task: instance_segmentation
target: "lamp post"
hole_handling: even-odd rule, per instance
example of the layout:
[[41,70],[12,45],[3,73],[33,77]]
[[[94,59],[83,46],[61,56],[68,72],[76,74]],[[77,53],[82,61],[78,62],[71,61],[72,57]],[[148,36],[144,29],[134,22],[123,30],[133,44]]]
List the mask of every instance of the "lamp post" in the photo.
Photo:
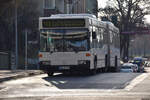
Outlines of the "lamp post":
[[17,8],[17,0],[14,0],[15,4],[15,37],[16,39],[15,44],[16,44],[15,48],[16,60],[15,59],[16,63],[15,61],[16,64],[15,69],[17,69],[18,65],[18,27],[17,29],[18,25],[17,21],[18,23],[17,18],[18,15],[17,14],[18,9]]
[[25,70],[29,69],[28,68],[28,51],[27,53],[28,47],[28,32],[26,28],[25,33]]
[[143,47],[144,45],[143,50],[143,55],[145,58],[146,54],[146,40],[143,40]]

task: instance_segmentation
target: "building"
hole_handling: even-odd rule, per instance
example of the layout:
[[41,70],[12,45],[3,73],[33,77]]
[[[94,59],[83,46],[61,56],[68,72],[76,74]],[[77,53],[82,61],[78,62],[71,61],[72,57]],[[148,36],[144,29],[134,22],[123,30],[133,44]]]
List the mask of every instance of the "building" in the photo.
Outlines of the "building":
[[73,3],[72,13],[85,13],[86,11],[86,0],[77,0],[74,2]]
[[88,13],[93,14],[97,16],[97,11],[98,7],[97,0],[38,0],[39,2],[40,8],[43,9],[44,13],[44,16],[49,16],[53,14],[73,14],[84,13]]
[[50,16],[52,14],[57,14],[60,13],[58,14],[65,13],[65,4],[64,0],[43,0],[43,6],[44,12],[44,16]]
[[98,1],[96,0],[86,0],[86,2],[85,6],[86,4],[85,9],[85,13],[95,14],[93,15],[98,16]]

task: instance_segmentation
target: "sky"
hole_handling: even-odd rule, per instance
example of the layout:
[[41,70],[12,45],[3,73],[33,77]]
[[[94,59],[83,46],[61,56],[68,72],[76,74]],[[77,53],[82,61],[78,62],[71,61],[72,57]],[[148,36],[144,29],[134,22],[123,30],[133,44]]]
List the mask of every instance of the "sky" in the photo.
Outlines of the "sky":
[[[98,0],[98,6],[101,7],[105,7],[106,6],[106,2],[109,0]],[[147,24],[148,23],[150,23],[150,15],[146,15],[148,16],[145,16]]]
[[106,5],[106,1],[108,0],[98,0],[98,6],[101,7],[105,7]]
[[148,16],[145,16],[147,24],[148,23],[150,23],[150,15],[146,15]]

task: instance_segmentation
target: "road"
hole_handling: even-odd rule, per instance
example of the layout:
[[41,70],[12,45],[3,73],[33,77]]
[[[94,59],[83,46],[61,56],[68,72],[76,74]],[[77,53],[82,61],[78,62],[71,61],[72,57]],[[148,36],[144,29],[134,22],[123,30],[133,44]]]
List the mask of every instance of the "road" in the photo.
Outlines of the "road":
[[146,73],[101,73],[91,76],[75,75],[69,76],[65,76],[62,74],[58,73],[53,76],[54,77],[49,77],[45,74],[35,76],[31,77],[14,80],[5,82],[0,85],[0,100],[14,100],[18,99],[18,100],[22,99],[33,100],[64,100],[68,99],[75,100],[100,100],[98,99],[107,100],[136,100],[150,100],[150,73],[148,72]]

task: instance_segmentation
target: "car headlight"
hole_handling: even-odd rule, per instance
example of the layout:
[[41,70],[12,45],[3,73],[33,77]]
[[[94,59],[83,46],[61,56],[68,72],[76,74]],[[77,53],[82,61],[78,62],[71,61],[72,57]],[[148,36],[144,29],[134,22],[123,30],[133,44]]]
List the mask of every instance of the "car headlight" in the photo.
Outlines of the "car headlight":
[[42,64],[45,65],[51,65],[51,62],[49,61],[43,61]]
[[79,60],[78,62],[79,66],[81,64],[86,64],[87,61],[85,60]]

